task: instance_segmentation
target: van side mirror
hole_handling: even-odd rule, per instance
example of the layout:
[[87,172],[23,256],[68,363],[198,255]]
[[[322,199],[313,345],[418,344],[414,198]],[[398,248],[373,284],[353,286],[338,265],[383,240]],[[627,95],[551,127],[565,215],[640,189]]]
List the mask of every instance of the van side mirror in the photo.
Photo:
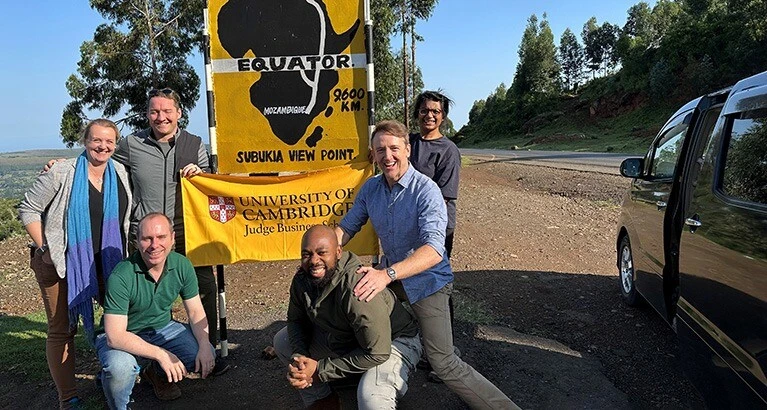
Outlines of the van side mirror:
[[620,172],[622,176],[633,178],[642,178],[642,171],[644,167],[644,158],[636,158],[628,158],[623,161],[620,166]]

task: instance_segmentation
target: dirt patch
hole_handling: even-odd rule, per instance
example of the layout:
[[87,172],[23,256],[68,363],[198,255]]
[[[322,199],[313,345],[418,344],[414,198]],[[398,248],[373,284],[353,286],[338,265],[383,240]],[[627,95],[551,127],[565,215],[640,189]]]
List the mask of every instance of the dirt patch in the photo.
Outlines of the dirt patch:
[[[618,203],[629,183],[624,177],[497,162],[464,166],[462,176],[453,264],[456,275],[456,300],[459,305],[455,336],[465,359],[524,408],[641,408],[648,407],[701,408],[703,403],[680,370],[674,333],[653,311],[628,309],[620,301],[615,263],[615,228],[619,210]],[[260,354],[284,323],[289,283],[297,265],[295,261],[275,263],[259,263],[230,266],[226,270],[231,372],[215,379],[182,381],[183,398],[162,406],[170,408],[237,408],[241,407],[298,408],[301,400],[285,381],[283,366],[276,360],[262,360]],[[22,315],[42,309],[39,292],[26,258],[25,238],[0,242],[0,315]],[[56,392],[48,380],[28,380],[20,370],[3,369],[0,407],[54,407]],[[444,385],[427,382],[424,370],[411,377],[409,392],[400,402],[400,409],[466,408]],[[77,359],[81,394],[101,397],[92,380],[97,364],[91,356]],[[162,405],[154,398],[151,388],[137,384],[133,408],[148,408]],[[353,392],[346,391],[344,397],[353,404]]]

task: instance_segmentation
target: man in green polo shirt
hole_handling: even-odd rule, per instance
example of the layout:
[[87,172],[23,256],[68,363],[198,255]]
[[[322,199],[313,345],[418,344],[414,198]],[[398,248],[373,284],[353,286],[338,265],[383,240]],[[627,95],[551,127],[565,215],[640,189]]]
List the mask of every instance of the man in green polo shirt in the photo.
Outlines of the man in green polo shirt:
[[[200,372],[203,378],[207,377],[215,363],[214,347],[209,343],[207,319],[201,303],[195,271],[190,261],[172,250],[175,238],[171,221],[163,213],[150,213],[140,220],[137,237],[137,251],[116,266],[108,279],[104,307],[104,333],[96,338],[96,348],[102,367],[100,378],[109,407],[113,409],[125,409],[130,401],[130,396],[138,374],[153,385],[157,397],[162,400],[170,400],[180,397],[181,393],[176,384],[189,372]],[[178,295],[182,298],[189,320],[189,326],[171,320],[171,307]],[[150,362],[140,371],[139,363]]]

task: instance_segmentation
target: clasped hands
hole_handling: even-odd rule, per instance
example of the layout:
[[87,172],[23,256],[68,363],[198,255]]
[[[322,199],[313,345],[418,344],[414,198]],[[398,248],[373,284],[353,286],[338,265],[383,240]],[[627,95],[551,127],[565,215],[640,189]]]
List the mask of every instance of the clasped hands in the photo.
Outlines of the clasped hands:
[[316,379],[316,375],[318,362],[311,358],[299,355],[294,357],[293,358],[293,362],[288,365],[288,369],[287,378],[291,386],[297,389],[304,389],[311,386]]

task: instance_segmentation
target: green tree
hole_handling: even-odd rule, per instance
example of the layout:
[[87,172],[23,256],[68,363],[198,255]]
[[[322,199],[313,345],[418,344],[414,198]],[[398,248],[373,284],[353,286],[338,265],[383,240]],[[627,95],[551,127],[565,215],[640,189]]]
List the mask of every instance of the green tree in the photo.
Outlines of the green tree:
[[561,36],[558,57],[561,68],[562,74],[563,85],[566,90],[576,89],[582,77],[585,58],[583,47],[579,43],[573,32],[568,27]]
[[641,2],[629,8],[627,20],[619,34],[615,49],[615,56],[621,61],[622,67],[621,72],[628,89],[637,90],[646,90],[648,73],[652,63],[654,51],[650,46],[654,38],[652,22],[652,10],[647,2]]
[[[401,55],[406,54],[405,48],[395,55],[391,51],[391,34],[402,31],[401,20],[401,0],[371,0],[371,13],[374,21],[373,30],[373,46],[374,50],[376,92],[375,101],[376,120],[393,119],[399,120],[404,122],[412,109],[405,110],[405,86],[404,61]],[[407,90],[408,101],[423,89],[423,84],[421,71],[413,60],[408,61]],[[419,19],[427,19],[438,2],[435,0],[409,0],[416,9],[411,14]],[[411,57],[415,59],[415,48],[411,47]],[[432,3],[431,10],[426,3]],[[417,42],[421,38],[416,35]]]
[[65,107],[62,117],[60,130],[64,143],[70,148],[79,138],[79,134],[86,120],[85,110],[100,111],[102,116],[113,117],[125,109],[127,116],[123,119],[131,128],[145,127],[146,94],[149,89],[168,86],[176,90],[185,104],[182,108],[186,114],[195,106],[199,96],[200,80],[186,58],[195,50],[200,50],[202,45],[202,25],[204,0],[91,0],[89,4],[109,22],[97,27],[92,40],[83,42],[80,49],[81,56],[76,74],[71,75],[65,83],[72,101]]
[[687,28],[688,24],[680,19],[684,13],[679,2],[668,0],[659,0],[653,8],[651,15],[652,33],[653,40],[652,40],[649,47],[657,48],[661,47],[661,44],[670,32],[675,31],[679,32]]
[[709,11],[717,0],[682,0],[682,6],[685,11],[692,16],[696,18],[703,18]]
[[422,37],[416,33],[415,28],[417,20],[427,20],[430,16],[439,0],[390,0],[389,5],[400,18],[397,30],[402,36],[402,45],[401,54],[407,57],[407,40],[409,36],[411,42],[410,47],[411,54],[409,58],[401,58],[402,70],[401,69],[402,78],[402,92],[405,117],[404,115],[404,124],[410,128],[409,104],[413,99],[416,93],[415,84],[417,72],[415,58],[417,41],[422,41]]
[[745,132],[730,141],[725,164],[723,188],[728,195],[756,203],[767,204],[767,143],[767,118],[757,118]]
[[[545,14],[539,23],[535,14],[530,17],[521,41],[519,51],[519,59],[513,81],[508,93],[507,101],[502,105],[501,116],[507,117],[504,121],[506,128],[519,126],[525,121],[531,118],[547,108],[560,93],[560,67],[556,57],[556,49],[553,36]],[[497,128],[501,128],[499,123]]]
[[604,60],[604,68],[606,73],[612,73],[620,62],[620,59],[616,49],[617,45],[618,37],[620,33],[620,28],[616,25],[606,22],[598,29],[600,44],[603,50]]
[[652,10],[647,2],[642,1],[632,6],[631,6],[627,12],[627,20],[622,30],[622,34],[630,37],[636,40],[637,43],[648,45],[653,36],[652,16],[651,18]]
[[735,43],[731,43],[728,48],[732,54],[732,60],[737,71],[744,73],[753,74],[764,71],[767,66],[767,27],[767,0],[734,0],[727,2],[726,15],[726,20],[731,38]]
[[441,127],[442,130],[445,136],[454,136],[458,133],[455,129],[452,121],[449,117],[447,118],[446,118]]
[[470,110],[468,115],[469,123],[473,123],[475,124],[479,122],[483,119],[483,112],[486,104],[486,100],[475,100]]
[[665,59],[660,59],[655,64],[649,74],[649,84],[650,96],[657,101],[667,100],[672,94],[671,94],[675,85],[672,69]]
[[503,135],[513,128],[510,119],[514,117],[510,112],[511,105],[508,100],[510,93],[505,84],[501,83],[486,99],[475,101],[469,114],[469,123],[459,130],[458,134],[474,135],[480,136],[482,140],[490,139],[498,135]]
[[424,85],[421,68],[410,64],[411,74],[408,76],[410,80],[407,90],[408,94],[404,95],[405,89],[401,81],[404,77],[403,71],[404,66],[403,62],[403,58],[408,58],[407,54],[403,55],[400,51],[394,57],[398,75],[397,77],[400,81],[395,89],[397,93],[397,99],[395,103],[395,111],[396,115],[392,118],[403,122],[408,126],[410,131],[416,132],[420,129],[417,123],[417,118],[413,117],[413,107],[410,105],[405,106],[405,100],[414,101],[413,97],[423,91]]
[[410,81],[412,85],[411,89],[413,98],[423,89],[417,87],[417,82],[422,80],[416,77],[420,75],[420,70],[417,69],[416,52],[416,44],[420,41],[424,41],[424,38],[416,32],[415,27],[418,20],[428,20],[431,16],[439,0],[409,0],[409,5],[411,18],[410,37],[411,57],[410,62],[412,67]]
[[536,15],[532,15],[528,20],[528,24],[523,34],[518,53],[519,58],[513,82],[510,90],[515,98],[519,98],[531,93],[546,94],[553,94],[559,92],[559,79],[560,67],[556,57],[556,48],[553,41],[553,35],[545,15],[539,24]]
[[597,25],[597,21],[595,17],[591,17],[584,26],[582,32],[587,67],[591,70],[593,78],[598,70],[602,70],[604,74],[607,74],[618,65],[619,59],[616,49],[620,29],[616,26],[605,21],[601,26]]
[[599,44],[597,18],[592,16],[584,25],[582,31],[581,36],[584,46],[584,51],[587,68],[592,72],[592,78],[596,77],[596,72],[601,68],[604,58],[601,48]]
[[388,119],[402,119],[402,107],[399,99],[400,87],[402,81],[401,72],[401,66],[397,64],[394,56],[391,52],[391,44],[390,39],[395,27],[397,20],[388,0],[371,0],[371,14],[374,22],[373,27],[373,46],[375,89],[375,113],[377,121]]

